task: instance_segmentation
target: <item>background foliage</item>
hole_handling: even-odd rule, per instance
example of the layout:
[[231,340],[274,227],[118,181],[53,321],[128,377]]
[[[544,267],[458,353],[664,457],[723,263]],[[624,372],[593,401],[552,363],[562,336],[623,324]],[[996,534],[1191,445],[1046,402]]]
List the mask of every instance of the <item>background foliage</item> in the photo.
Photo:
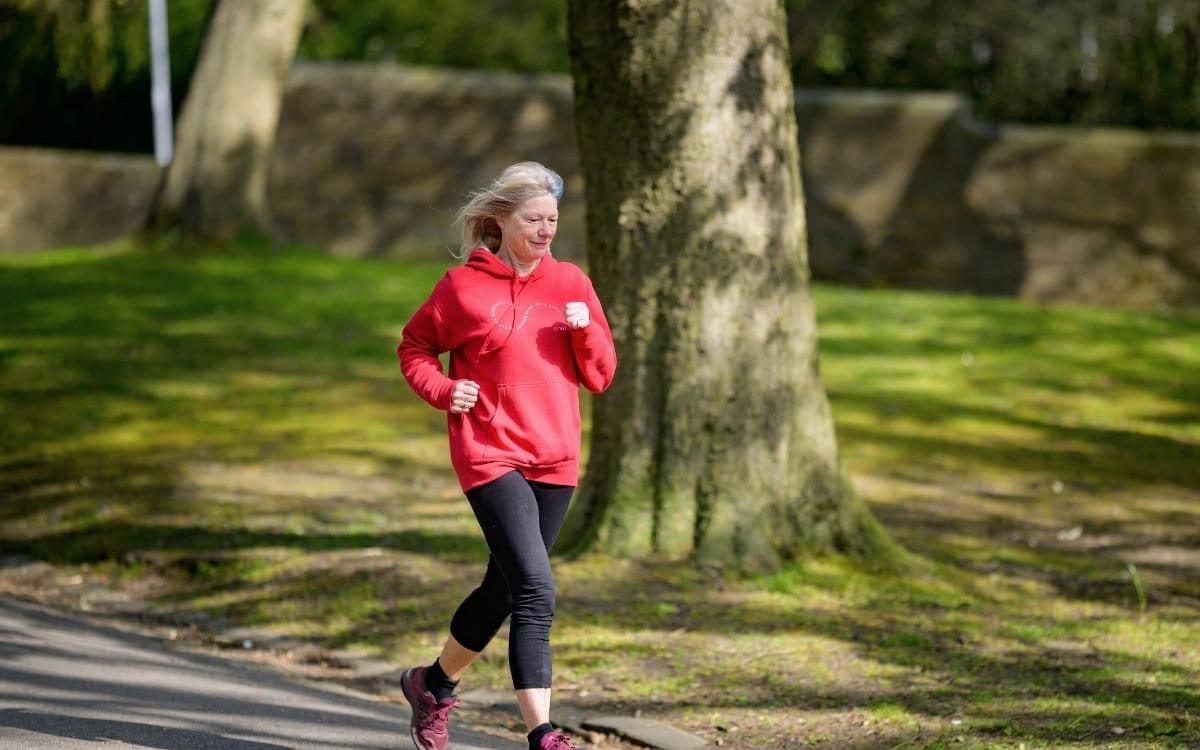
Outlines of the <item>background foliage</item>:
[[955,90],[970,97],[982,118],[1000,121],[1106,124],[1161,128],[1197,128],[1200,124],[1200,3],[1195,0],[1009,0],[1003,3],[979,0],[788,0],[794,78],[799,85]]
[[[147,152],[153,149],[149,86],[148,12],[146,0],[0,0],[0,143]],[[214,0],[169,0],[172,94],[178,111],[196,59]]]
[[[907,0],[787,0],[795,82],[802,86],[954,90],[971,98],[980,117],[990,120],[1192,129],[1200,127],[1200,0]],[[151,149],[146,7],[145,0],[0,0],[0,142],[146,152]],[[397,62],[527,72],[568,72],[565,2],[554,0],[315,0],[299,54],[300,58]],[[215,0],[171,0],[169,4],[175,100],[179,106]]]

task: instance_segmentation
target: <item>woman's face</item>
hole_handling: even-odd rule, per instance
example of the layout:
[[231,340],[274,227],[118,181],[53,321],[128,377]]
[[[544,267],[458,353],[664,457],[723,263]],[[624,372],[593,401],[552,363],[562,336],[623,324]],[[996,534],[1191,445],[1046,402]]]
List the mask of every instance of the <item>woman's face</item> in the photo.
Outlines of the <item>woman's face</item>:
[[558,202],[552,195],[548,194],[530,199],[519,207],[510,215],[499,220],[502,237],[502,247],[506,248],[510,256],[520,264],[525,265],[546,255],[557,230],[558,212]]

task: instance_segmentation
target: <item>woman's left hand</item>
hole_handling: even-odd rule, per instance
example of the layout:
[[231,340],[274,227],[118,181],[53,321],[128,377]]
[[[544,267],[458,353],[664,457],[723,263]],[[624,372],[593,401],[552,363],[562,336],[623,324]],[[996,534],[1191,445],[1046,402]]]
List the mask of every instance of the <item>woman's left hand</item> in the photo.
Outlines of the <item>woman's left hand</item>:
[[566,322],[572,329],[582,329],[589,325],[590,321],[590,312],[586,302],[566,302],[565,311]]

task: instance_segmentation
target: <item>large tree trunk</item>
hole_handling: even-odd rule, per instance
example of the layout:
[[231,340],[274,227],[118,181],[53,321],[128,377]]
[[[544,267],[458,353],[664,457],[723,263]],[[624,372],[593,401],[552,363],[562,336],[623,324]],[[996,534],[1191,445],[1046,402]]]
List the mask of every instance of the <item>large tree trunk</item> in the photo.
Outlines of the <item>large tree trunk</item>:
[[569,27],[579,142],[587,195],[588,265],[614,325],[620,361],[617,381],[596,404],[589,468],[564,534],[564,543],[625,555],[656,554],[754,568],[767,568],[807,550],[865,550],[884,541],[878,528],[841,479],[831,416],[818,370],[814,313],[809,295],[802,192],[784,9],[780,0],[569,0]]
[[266,175],[281,105],[284,78],[294,56],[304,20],[307,0],[221,0],[212,18],[177,128],[176,149],[155,214],[155,223],[160,226],[177,226],[204,237],[224,239],[245,228],[272,234],[266,198]]

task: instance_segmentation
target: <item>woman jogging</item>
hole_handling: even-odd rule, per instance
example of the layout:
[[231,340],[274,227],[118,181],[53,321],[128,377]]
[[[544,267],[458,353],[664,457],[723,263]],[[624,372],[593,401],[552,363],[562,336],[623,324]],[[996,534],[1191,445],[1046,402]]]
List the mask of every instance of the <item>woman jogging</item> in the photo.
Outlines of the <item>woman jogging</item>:
[[[405,327],[398,350],[403,374],[415,392],[434,407],[448,412],[450,459],[491,553],[481,585],[467,596],[450,620],[448,639],[433,664],[409,669],[402,676],[402,690],[412,709],[411,737],[419,750],[442,750],[448,745],[448,715],[460,702],[452,696],[463,673],[510,616],[509,661],[517,701],[532,750],[569,750],[574,746],[550,724],[551,676],[550,630],[555,610],[555,587],[548,556],[560,528],[579,474],[580,424],[579,385],[599,393],[610,385],[617,363],[610,328],[589,279],[577,266],[555,260],[549,252],[556,230],[563,185],[560,175],[533,161],[507,167],[490,185],[474,193],[459,213],[466,263],[447,272]],[[449,374],[444,373],[437,355],[449,351]]]

